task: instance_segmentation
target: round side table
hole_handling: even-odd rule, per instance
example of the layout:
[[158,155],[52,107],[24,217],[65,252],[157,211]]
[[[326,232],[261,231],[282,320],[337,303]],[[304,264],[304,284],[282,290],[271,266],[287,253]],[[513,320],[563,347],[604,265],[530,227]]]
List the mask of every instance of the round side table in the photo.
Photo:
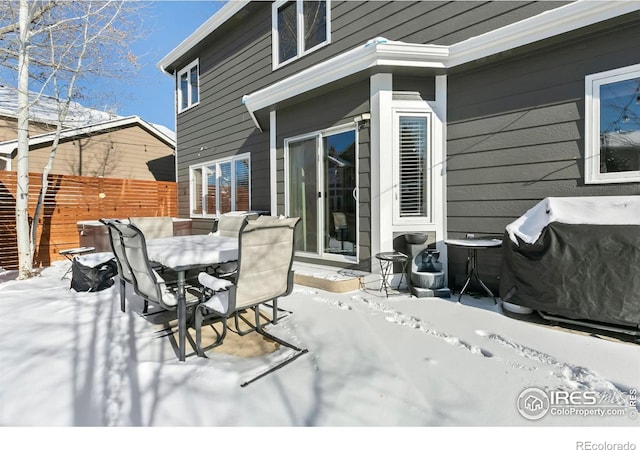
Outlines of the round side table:
[[468,263],[468,270],[467,277],[462,289],[459,294],[458,301],[459,303],[462,295],[469,285],[472,278],[474,278],[491,297],[496,305],[497,303],[495,296],[489,288],[484,283],[480,278],[477,269],[477,251],[480,249],[496,248],[502,246],[502,240],[496,239],[452,239],[450,240],[445,240],[445,244],[448,246],[464,248],[468,250],[468,255],[467,259]]

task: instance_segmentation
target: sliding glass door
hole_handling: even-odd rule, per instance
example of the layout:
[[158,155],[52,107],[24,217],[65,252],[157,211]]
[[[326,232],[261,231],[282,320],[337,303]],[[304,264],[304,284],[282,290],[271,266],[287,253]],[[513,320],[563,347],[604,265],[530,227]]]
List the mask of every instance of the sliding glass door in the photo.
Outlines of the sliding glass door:
[[289,143],[289,175],[288,186],[289,209],[288,216],[293,217],[301,217],[301,222],[298,228],[296,242],[296,250],[311,253],[319,253],[318,232],[318,189],[317,137]]
[[324,252],[354,257],[356,256],[357,189],[356,180],[356,153],[355,130],[348,131],[323,137],[323,163],[324,193],[324,213],[325,227]]
[[356,130],[350,129],[345,131],[319,133],[306,137],[288,140],[286,144],[287,160],[287,180],[288,216],[300,216],[301,221],[296,242],[296,251],[335,260],[355,260],[357,255],[358,222],[357,217],[357,161]]

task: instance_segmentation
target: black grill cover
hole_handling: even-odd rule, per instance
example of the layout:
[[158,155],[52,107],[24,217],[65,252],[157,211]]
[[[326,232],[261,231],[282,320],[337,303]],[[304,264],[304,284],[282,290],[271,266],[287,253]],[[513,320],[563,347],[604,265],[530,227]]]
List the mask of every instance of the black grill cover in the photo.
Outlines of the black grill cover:
[[503,262],[500,281],[500,297],[507,302],[567,318],[587,320],[637,327],[640,323],[640,225],[615,225],[571,224],[552,222],[545,227],[537,240],[530,245],[517,237],[518,245],[511,240],[509,233],[505,233],[503,244]]

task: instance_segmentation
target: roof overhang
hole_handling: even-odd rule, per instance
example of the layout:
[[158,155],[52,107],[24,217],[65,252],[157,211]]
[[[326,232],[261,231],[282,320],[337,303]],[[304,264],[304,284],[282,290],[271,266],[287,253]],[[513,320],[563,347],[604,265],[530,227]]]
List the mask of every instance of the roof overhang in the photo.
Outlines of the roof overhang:
[[579,0],[558,8],[546,11],[526,19],[468,39],[452,45],[450,58],[447,62],[447,67],[453,67],[487,57],[505,51],[540,41],[633,12],[640,11],[640,3],[636,0],[618,0],[614,1],[594,0]]
[[[162,141],[170,147],[175,148],[176,144],[175,139],[149,123],[137,116],[129,116],[86,126],[70,129],[63,130],[60,134],[60,141],[71,139],[80,136],[104,132],[113,129],[134,125],[138,125]],[[56,133],[50,132],[29,138],[29,147],[52,143],[54,141]],[[17,139],[0,142],[0,154],[10,155],[17,149],[18,143]]]
[[203,40],[242,9],[250,3],[250,1],[244,0],[230,0],[212,16],[176,47],[157,63],[157,67],[164,72],[173,73],[172,69],[168,69],[189,51]]
[[575,2],[448,46],[425,44],[417,44],[389,41],[383,38],[376,38],[363,45],[331,58],[262,89],[244,96],[242,100],[257,127],[262,129],[256,117],[257,111],[277,104],[309,91],[366,70],[378,68],[408,67],[430,69],[442,71],[471,62],[512,49],[537,42],[610,19],[640,10],[640,3],[636,0],[604,1],[579,0]]
[[359,47],[353,49],[331,58],[253,93],[243,97],[242,101],[248,110],[257,126],[261,128],[255,116],[255,112],[288,99],[363,71],[387,67],[399,67],[433,69],[445,69],[447,60],[449,56],[449,50],[448,46],[415,44],[390,41],[384,38],[376,38]]

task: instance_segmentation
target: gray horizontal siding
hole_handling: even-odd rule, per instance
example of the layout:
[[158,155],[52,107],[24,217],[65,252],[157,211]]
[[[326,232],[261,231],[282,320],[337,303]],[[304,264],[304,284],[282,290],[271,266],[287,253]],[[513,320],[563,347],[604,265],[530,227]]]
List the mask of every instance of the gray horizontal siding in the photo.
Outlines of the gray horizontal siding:
[[[532,51],[512,52],[510,59],[495,59],[491,63],[449,75],[448,82],[447,212],[449,237],[461,237],[468,233],[502,235],[506,225],[518,218],[542,199],[551,196],[640,195],[640,183],[584,185],[585,100],[584,96],[585,75],[640,63],[640,20],[623,25],[617,25],[606,31],[581,32],[579,39],[567,35],[565,41],[545,48],[539,45]],[[466,254],[453,252],[450,256],[452,276],[457,278]],[[488,263],[492,271],[500,271],[499,253]],[[498,273],[487,273],[489,279],[495,279]]]
[[371,196],[370,175],[370,128],[364,127],[358,131],[359,147],[358,200],[359,204],[359,263],[358,270],[371,271],[371,219],[372,221],[370,200]]
[[[284,140],[296,136],[319,131],[343,124],[353,123],[353,117],[370,111],[369,100],[369,82],[366,80],[323,93],[319,96],[277,111],[277,170],[278,190],[277,195],[278,209],[283,212],[285,207],[284,196]],[[370,137],[368,128],[364,128],[358,131],[359,156],[359,250],[360,264],[354,268],[369,271],[371,262],[370,209],[369,200],[370,196],[369,173]]]
[[[335,1],[331,1],[331,44],[326,46],[280,68],[263,79],[270,84],[339,54],[362,45],[373,38],[382,36],[391,40],[398,40],[411,43],[449,45],[499,27],[507,25],[550,9],[556,8],[569,2],[518,2],[514,1],[500,2],[453,1],[449,2],[425,1]],[[263,9],[268,9],[269,21],[271,12],[271,3],[266,3]]]
[[[200,104],[177,116],[178,152],[178,181],[188,184],[188,165],[247,152],[251,152],[252,172],[252,204],[254,208],[267,209],[269,203],[268,134],[258,131],[241,102],[243,96],[257,91],[310,66],[355,47],[377,36],[409,42],[448,44],[557,6],[550,2],[380,2],[332,1],[332,31],[331,44],[302,58],[274,71],[271,64],[271,2],[253,2],[182,58],[177,67],[183,67],[197,57],[200,63]],[[323,102],[317,102],[314,114],[320,117],[326,116],[345,117],[352,112],[324,108]],[[180,189],[179,210],[181,215],[188,215],[188,189]],[[430,86],[418,90],[425,96],[432,95]],[[277,202],[282,208],[283,198],[279,193]],[[314,129],[324,128],[325,124],[319,124]]]
[[394,93],[399,92],[415,92],[419,93],[422,100],[431,101],[435,101],[435,77],[431,76],[426,76],[419,77],[417,76],[393,75],[393,87]]
[[332,2],[332,38],[335,43],[352,42],[358,44],[377,36],[383,36],[389,39],[415,43],[448,45],[557,7],[568,2],[519,2],[515,1],[499,2],[456,1],[448,2],[424,1],[399,1],[385,2],[379,1],[357,2]]
[[[200,66],[200,104],[177,115],[178,150],[178,179],[188,186],[188,169],[190,165],[243,153],[251,153],[251,167],[252,209],[270,210],[269,179],[269,135],[257,129],[241,100],[242,96],[264,87],[264,77],[271,73],[270,56],[271,49],[270,20],[270,9],[260,5],[252,5],[250,14],[239,27],[234,21],[224,26],[215,36],[211,36],[193,57],[184,63],[189,63],[193,58],[198,57]],[[188,217],[189,189],[181,189],[179,193],[179,213]]]

